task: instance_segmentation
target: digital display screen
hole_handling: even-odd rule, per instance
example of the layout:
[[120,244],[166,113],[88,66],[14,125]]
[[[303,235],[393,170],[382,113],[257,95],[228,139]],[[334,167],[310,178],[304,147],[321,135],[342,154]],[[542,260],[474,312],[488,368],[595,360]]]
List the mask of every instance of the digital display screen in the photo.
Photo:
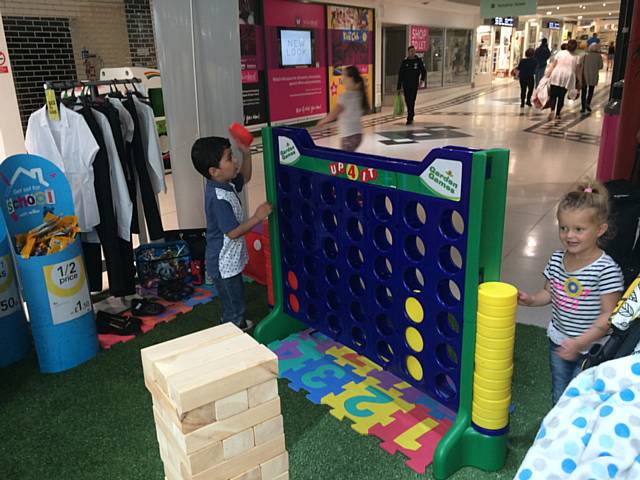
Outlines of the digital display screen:
[[280,30],[281,54],[281,66],[287,66],[312,65],[312,39],[310,30],[284,30]]
[[559,30],[560,28],[560,22],[556,22],[550,21],[548,23],[548,28],[551,29]]
[[496,26],[500,26],[513,27],[514,25],[514,18],[510,17],[495,17],[493,20],[493,24]]

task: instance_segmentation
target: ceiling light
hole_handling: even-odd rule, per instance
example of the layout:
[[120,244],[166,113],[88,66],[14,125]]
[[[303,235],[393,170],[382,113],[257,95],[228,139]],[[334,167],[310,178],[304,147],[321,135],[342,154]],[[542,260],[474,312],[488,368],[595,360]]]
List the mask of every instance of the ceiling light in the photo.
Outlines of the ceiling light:
[[582,20],[583,18],[582,14],[581,16],[580,14],[577,18],[579,19],[577,20]]
[[602,6],[605,7],[606,7],[606,3],[603,3]]
[[609,12],[608,15],[611,16],[612,14],[612,12]]
[[547,11],[546,13],[547,15],[551,15],[552,13],[552,11]]

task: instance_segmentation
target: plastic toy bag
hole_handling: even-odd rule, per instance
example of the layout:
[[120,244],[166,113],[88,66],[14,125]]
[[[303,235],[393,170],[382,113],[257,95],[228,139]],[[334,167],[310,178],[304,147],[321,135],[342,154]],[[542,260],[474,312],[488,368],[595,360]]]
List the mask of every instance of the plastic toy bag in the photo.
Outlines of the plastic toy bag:
[[180,241],[154,243],[143,245],[137,248],[135,252],[136,262],[136,268],[140,284],[143,289],[156,289],[161,283],[174,282],[191,283],[191,257],[188,245],[185,241]]

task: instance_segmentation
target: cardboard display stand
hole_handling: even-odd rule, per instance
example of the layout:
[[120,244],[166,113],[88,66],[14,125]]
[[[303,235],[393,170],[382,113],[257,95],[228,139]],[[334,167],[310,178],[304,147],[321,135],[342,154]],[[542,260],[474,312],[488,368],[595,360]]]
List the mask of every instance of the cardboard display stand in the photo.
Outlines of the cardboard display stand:
[[3,218],[0,215],[0,367],[4,367],[23,359],[31,349],[31,340],[21,301],[8,237]]
[[[16,265],[29,315],[37,354],[41,371],[47,373],[65,371],[96,356],[98,345],[94,315],[89,293],[79,237],[62,251],[53,254],[24,258],[16,251]],[[0,196],[2,200],[2,211],[9,235],[13,242],[17,234],[25,233],[43,223],[44,216],[48,211],[60,216],[75,215],[74,204],[70,188],[64,173],[51,162],[41,157],[33,155],[15,155],[6,159],[0,166]]]

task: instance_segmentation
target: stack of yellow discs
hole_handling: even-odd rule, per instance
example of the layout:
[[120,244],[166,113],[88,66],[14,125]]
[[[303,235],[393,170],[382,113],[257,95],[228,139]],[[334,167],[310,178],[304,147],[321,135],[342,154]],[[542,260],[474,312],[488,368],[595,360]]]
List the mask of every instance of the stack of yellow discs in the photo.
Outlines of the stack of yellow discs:
[[515,317],[517,306],[517,290],[511,285],[499,282],[490,282],[479,285],[478,296],[477,334],[476,340],[472,419],[476,426],[489,430],[499,430],[508,426],[508,411],[511,398],[511,381],[513,369],[513,351],[515,340]]

